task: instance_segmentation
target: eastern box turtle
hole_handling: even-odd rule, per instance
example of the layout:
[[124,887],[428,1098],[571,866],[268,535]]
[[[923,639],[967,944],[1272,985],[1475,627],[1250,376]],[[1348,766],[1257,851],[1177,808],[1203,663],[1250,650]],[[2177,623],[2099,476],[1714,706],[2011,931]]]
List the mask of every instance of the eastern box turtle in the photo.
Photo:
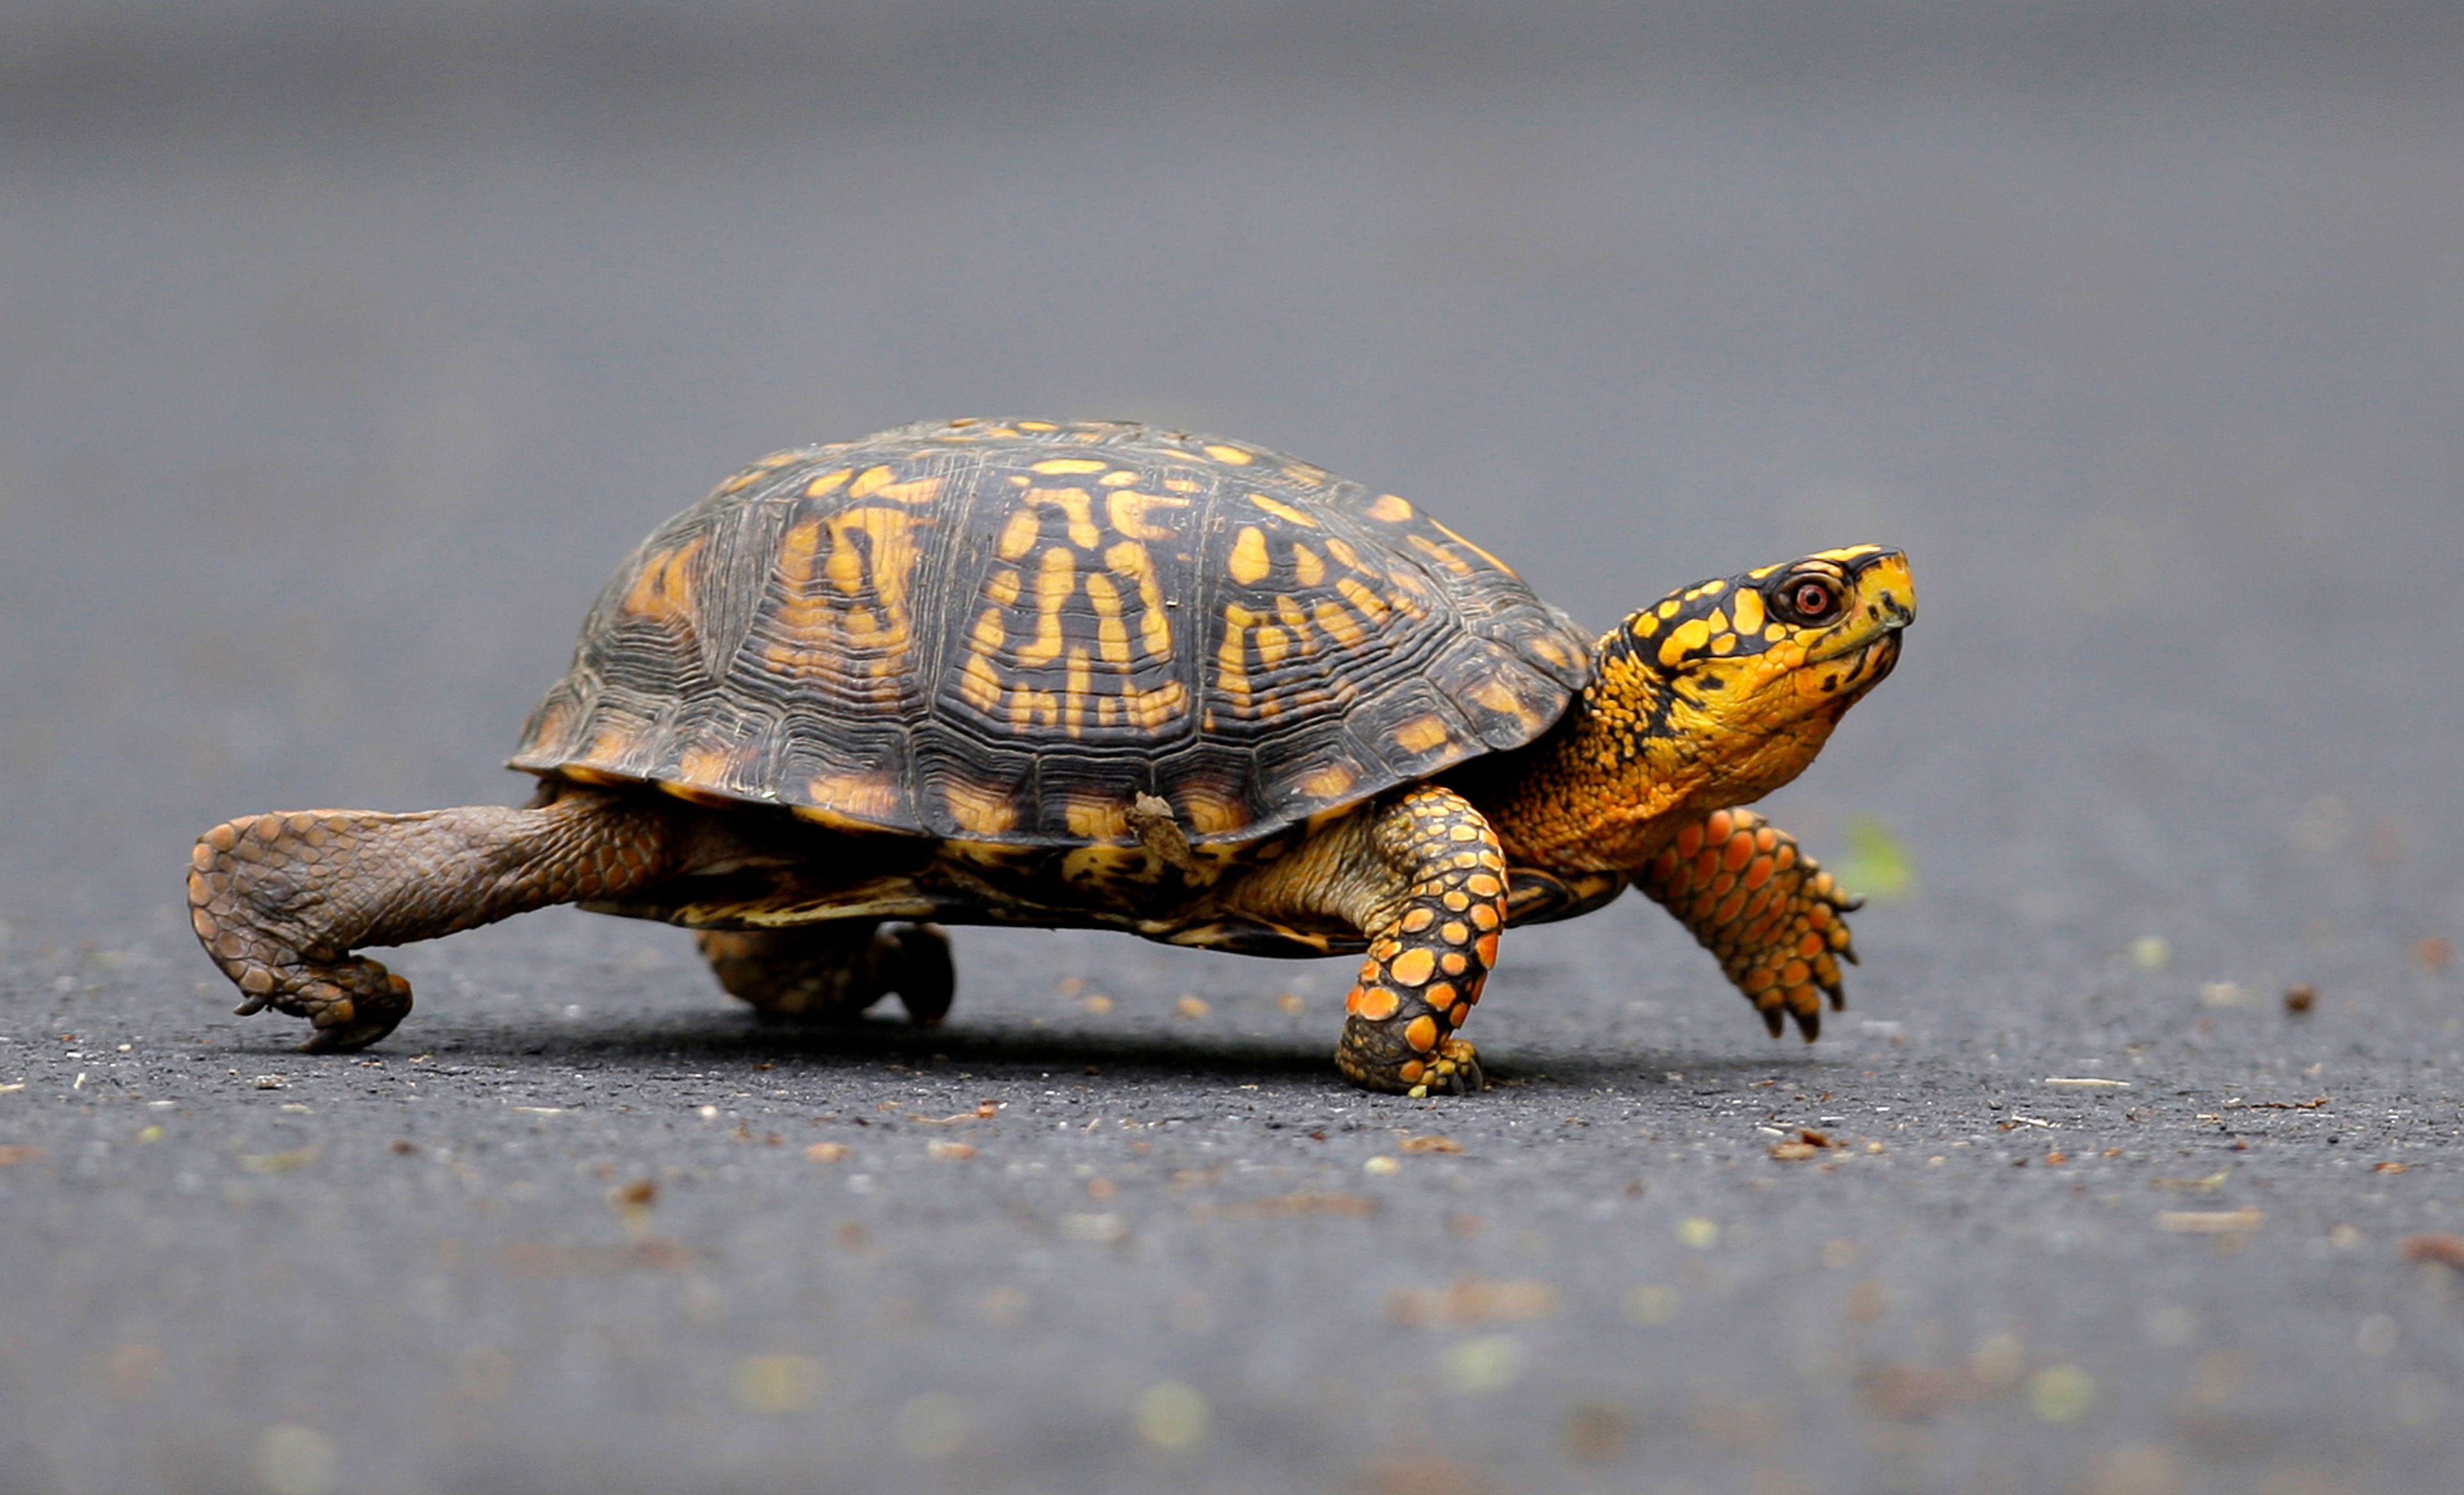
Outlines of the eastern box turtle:
[[1844,894],[1786,834],[1741,807],[1796,777],[1852,705],[1892,670],[1916,602],[1903,554],[1859,545],[1682,588],[1591,643],[1500,560],[1408,503],[1250,444],[1116,423],[955,420],[769,455],[653,533],[620,569],[588,616],[571,670],[532,715],[512,765],[540,779],[528,806],[272,813],[221,824],[199,841],[187,883],[195,932],[247,1000],[311,1020],[314,1049],[351,1050],[384,1038],[411,1008],[408,984],[353,950],[427,939],[559,902],[694,928],[724,989],[779,1017],[846,1017],[894,992],[918,1022],[945,1015],[954,977],[941,923],[1115,928],[1170,943],[1287,956],[1365,952],[1335,1062],[1357,1086],[1412,1094],[1479,1088],[1482,1070],[1459,1032],[1478,1000],[1504,928],[1593,911],[1635,884],[1696,934],[1777,1035],[1786,1013],[1811,1041],[1851,950]]

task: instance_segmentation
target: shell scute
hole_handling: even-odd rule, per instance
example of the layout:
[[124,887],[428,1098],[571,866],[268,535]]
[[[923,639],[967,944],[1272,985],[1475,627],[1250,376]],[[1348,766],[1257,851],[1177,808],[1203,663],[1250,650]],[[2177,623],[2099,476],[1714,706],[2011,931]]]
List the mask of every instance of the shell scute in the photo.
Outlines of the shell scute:
[[513,766],[600,781],[656,783],[702,802],[776,803],[820,824],[1026,846],[1126,845],[1127,808],[1140,794],[1161,795],[1193,844],[1253,842],[1482,753],[1520,746],[1547,729],[1589,676],[1587,641],[1496,558],[1408,503],[1250,444],[1111,423],[960,421],[923,425],[767,457],[651,534],[611,580],[586,622],[571,671],[534,713]]

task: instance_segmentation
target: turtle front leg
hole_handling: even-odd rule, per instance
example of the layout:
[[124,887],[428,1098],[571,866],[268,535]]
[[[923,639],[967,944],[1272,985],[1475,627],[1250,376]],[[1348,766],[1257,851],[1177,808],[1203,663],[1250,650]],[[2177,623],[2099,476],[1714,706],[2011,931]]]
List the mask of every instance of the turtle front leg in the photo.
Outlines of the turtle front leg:
[[1674,914],[1719,961],[1726,975],[1757,1009],[1774,1039],[1783,1032],[1784,1013],[1794,1021],[1807,1043],[1818,1037],[1824,996],[1835,1011],[1845,1005],[1839,960],[1857,961],[1845,913],[1860,907],[1790,837],[1749,809],[1721,810],[1683,831],[1633,879],[1637,887]]
[[1505,857],[1494,831],[1468,801],[1451,789],[1426,784],[1408,791],[1371,826],[1372,840],[1396,891],[1363,930],[1373,940],[1347,1003],[1348,1020],[1335,1061],[1346,1077],[1365,1088],[1420,1096],[1434,1092],[1465,1093],[1486,1086],[1471,1043],[1452,1036],[1466,1021],[1492,966],[1507,911]]
[[781,929],[701,932],[696,942],[725,990],[752,1005],[762,1018],[793,1022],[852,1021],[882,997],[897,993],[913,1025],[936,1026],[951,1007],[955,982],[948,937],[936,925],[914,924],[883,934],[874,920],[844,920]]
[[570,790],[539,808],[463,807],[403,815],[343,810],[279,812],[229,822],[205,834],[192,852],[187,887],[193,927],[206,950],[244,994],[243,1016],[271,1006],[314,1023],[311,1052],[363,1048],[387,1034],[412,1008],[409,983],[352,950],[436,937],[553,904],[618,897],[669,875],[680,858],[681,836],[673,810],[644,797]]

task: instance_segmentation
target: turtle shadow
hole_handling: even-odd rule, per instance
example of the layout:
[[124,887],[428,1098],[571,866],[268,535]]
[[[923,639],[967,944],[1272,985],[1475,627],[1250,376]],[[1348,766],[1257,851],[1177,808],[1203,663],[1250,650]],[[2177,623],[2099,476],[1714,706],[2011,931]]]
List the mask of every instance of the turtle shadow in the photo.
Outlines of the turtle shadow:
[[[981,1073],[1093,1071],[1162,1082],[1201,1077],[1238,1081],[1302,1079],[1321,1082],[1331,1092],[1359,1095],[1334,1069],[1332,1035],[1304,1040],[1029,1026],[999,1023],[920,1027],[883,1016],[831,1023],[783,1023],[720,1012],[707,1017],[605,1022],[584,1029],[460,1027],[429,1034],[424,1049],[461,1060],[576,1062],[618,1068],[666,1068],[683,1061],[826,1071],[891,1066],[928,1073],[961,1067]],[[1518,1042],[1510,1051],[1483,1055],[1488,1077],[1497,1088],[1568,1090],[1683,1091],[1706,1082],[1723,1086],[1775,1076],[1810,1077],[1833,1064],[1818,1053],[1796,1051],[1759,1057],[1652,1048],[1615,1052]]]

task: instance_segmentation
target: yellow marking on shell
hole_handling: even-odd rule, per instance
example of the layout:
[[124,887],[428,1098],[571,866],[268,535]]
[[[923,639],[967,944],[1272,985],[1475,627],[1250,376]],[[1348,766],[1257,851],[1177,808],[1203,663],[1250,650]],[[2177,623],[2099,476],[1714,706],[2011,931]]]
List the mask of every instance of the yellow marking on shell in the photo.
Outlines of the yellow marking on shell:
[[1427,518],[1428,522],[1454,543],[1469,550],[1492,565],[1510,574],[1518,574],[1491,552],[1434,518]]
[[1050,458],[1031,464],[1030,470],[1038,473],[1051,475],[1087,474],[1105,471],[1111,464],[1099,459],[1078,458]]
[[1206,485],[1199,481],[1185,477],[1174,476],[1163,479],[1162,487],[1177,493],[1202,493]]
[[996,551],[1001,559],[1014,561],[1022,558],[1033,548],[1041,533],[1041,517],[1033,508],[1019,508],[1007,520],[997,542]]
[[954,780],[944,786],[944,799],[952,819],[962,831],[981,835],[1004,834],[1015,826],[1018,806],[1010,796],[997,789],[960,780]]
[[1179,680],[1173,680],[1154,690],[1128,689],[1123,693],[1121,704],[1126,719],[1150,733],[1159,732],[1183,714],[1187,706],[1188,693]]
[[1493,712],[1514,717],[1526,730],[1535,730],[1545,722],[1505,681],[1491,678],[1480,681],[1465,693],[1471,699]]
[[1657,655],[1661,667],[1674,667],[1689,652],[1702,648],[1709,638],[1710,628],[1706,620],[1694,617],[1678,626],[1661,644]]
[[1244,585],[1255,585],[1267,578],[1272,572],[1272,564],[1262,530],[1253,526],[1242,528],[1227,560],[1227,566],[1234,578]]
[[1061,656],[1064,639],[1062,614],[1076,586],[1075,557],[1067,547],[1055,545],[1045,550],[1037,582],[1038,625],[1036,638],[1017,651],[1016,660],[1021,666],[1040,666]]
[[1014,423],[1019,430],[1041,432],[1056,431],[1060,429],[1056,423],[1039,420],[1022,420]]
[[1014,568],[1004,568],[995,572],[988,578],[985,591],[988,599],[1004,608],[1014,605],[1020,596],[1023,583],[1022,573]]
[[707,807],[724,809],[740,809],[744,802],[741,797],[702,788],[693,784],[674,780],[662,780],[655,785],[660,791],[678,799]]
[[1231,603],[1224,607],[1225,629],[1218,659],[1218,686],[1244,711],[1251,706],[1252,697],[1247,670],[1247,632],[1250,627],[1263,621],[1262,616],[1236,603]]
[[1393,733],[1393,739],[1408,753],[1418,756],[1429,752],[1446,743],[1450,737],[1448,728],[1441,718],[1432,714],[1415,717],[1399,725]]
[[1319,527],[1317,518],[1307,511],[1261,494],[1252,493],[1247,495],[1250,503],[1263,511],[1301,527],[1313,529]]
[[1223,445],[1207,445],[1203,449],[1206,453],[1217,461],[1235,466],[1248,466],[1255,460],[1252,454],[1240,449]]
[[1125,469],[1117,469],[1108,473],[1097,480],[1100,486],[1118,488],[1134,484],[1141,480],[1138,473]]
[[1367,572],[1356,551],[1340,538],[1329,536],[1326,542],[1330,554],[1339,562],[1351,570]]
[[902,796],[897,782],[888,775],[834,774],[818,776],[807,781],[806,790],[810,804],[798,810],[818,809],[867,823],[885,823],[897,819]]
[[866,470],[854,478],[847,490],[850,498],[877,497],[911,505],[929,503],[937,497],[942,487],[942,478],[929,474],[902,482],[895,480],[893,470],[887,466],[876,466]]
[[1442,568],[1458,576],[1469,577],[1478,569],[1463,558],[1419,535],[1414,534],[1406,537],[1408,544],[1427,557]]
[[1312,606],[1311,615],[1317,626],[1346,649],[1358,648],[1368,640],[1368,631],[1353,614],[1332,599],[1322,598]]
[[1323,583],[1327,573],[1324,561],[1316,552],[1305,543],[1295,542],[1292,547],[1295,576],[1304,586],[1315,587]]
[[710,745],[699,745],[685,752],[679,758],[675,778],[679,784],[705,787],[725,785],[730,779],[734,766],[732,756],[726,749]]
[[1381,624],[1392,609],[1388,604],[1361,583],[1350,577],[1336,579],[1335,588],[1372,626]]
[[650,559],[637,575],[621,606],[626,613],[662,623],[690,622],[693,610],[693,566],[705,542],[705,537],[698,536],[679,549]]
[[600,729],[587,749],[580,756],[584,761],[605,764],[622,764],[639,746],[638,735],[620,724],[610,723]]
[[1323,765],[1302,776],[1295,784],[1302,793],[1312,799],[1327,801],[1336,800],[1350,792],[1358,780],[1353,765],[1339,761]]
[[1557,639],[1551,637],[1540,637],[1529,640],[1527,646],[1531,651],[1549,662],[1561,668],[1572,668],[1575,661],[1575,656]]
[[1149,512],[1159,508],[1179,509],[1188,507],[1192,500],[1131,491],[1121,491],[1106,495],[1106,511],[1111,527],[1125,538],[1135,540],[1166,540],[1175,538],[1175,531],[1149,521]]
[[1120,801],[1086,793],[1068,795],[1064,805],[1064,816],[1068,831],[1074,836],[1096,841],[1123,841],[1133,838],[1127,804]]
[[1270,626],[1262,626],[1255,631],[1254,642],[1262,667],[1270,670],[1279,665],[1291,649],[1291,636],[1283,628]]
[[1308,613],[1297,601],[1287,595],[1277,595],[1274,600],[1277,617],[1284,626],[1291,631],[1298,646],[1304,653],[1314,652],[1309,639],[1310,626]]
[[1161,661],[1173,658],[1170,626],[1153,561],[1144,546],[1133,541],[1125,541],[1110,547],[1105,554],[1106,564],[1115,576],[1129,578],[1137,588],[1141,609],[1140,627],[1145,653],[1153,660]]
[[1047,504],[1061,508],[1067,514],[1069,541],[1080,548],[1092,549],[1100,542],[1101,534],[1092,517],[1092,500],[1086,489],[1073,487],[1065,489],[1033,488],[1024,495],[1028,502],[1043,505]]
[[1369,517],[1382,521],[1399,523],[1410,519],[1415,512],[1409,502],[1398,495],[1389,494],[1381,495],[1365,510]]
[[1021,685],[1010,692],[1008,699],[1009,717],[1013,728],[1023,733],[1038,725],[1058,725],[1061,720],[1063,702],[1059,693],[1039,690]]
[[807,497],[825,497],[847,484],[852,475],[851,470],[838,469],[813,478],[804,489]]
[[1086,714],[1086,705],[1090,693],[1091,671],[1089,655],[1084,648],[1073,648],[1068,652],[1061,721],[1066,731],[1073,737],[1082,737]]
[[1100,571],[1089,573],[1086,579],[1086,588],[1097,617],[1097,647],[1102,657],[1109,665],[1125,666],[1131,662],[1129,639],[1122,614],[1122,603],[1117,586],[1110,575]]
[[1760,630],[1765,625],[1766,615],[1763,599],[1759,591],[1740,590],[1733,600],[1733,626],[1741,634],[1751,634]]
[[1226,833],[1239,830],[1247,824],[1249,820],[1245,807],[1237,801],[1208,789],[1193,787],[1182,791],[1178,798],[1177,807],[1181,820],[1199,835]]

